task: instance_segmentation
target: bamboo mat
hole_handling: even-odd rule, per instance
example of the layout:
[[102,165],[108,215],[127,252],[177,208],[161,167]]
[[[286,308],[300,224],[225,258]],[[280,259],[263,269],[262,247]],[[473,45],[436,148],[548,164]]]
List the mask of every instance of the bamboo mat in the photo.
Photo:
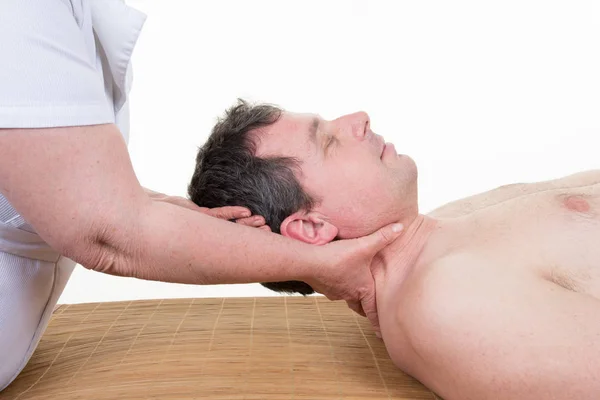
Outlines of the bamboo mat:
[[331,302],[321,297],[305,297],[190,299],[161,300],[70,305],[58,307],[30,363],[16,380],[0,394],[1,400],[60,399],[227,399],[237,400],[330,399],[436,399],[433,393],[395,367],[389,359],[382,341],[375,337],[366,319],[354,315],[343,302]]

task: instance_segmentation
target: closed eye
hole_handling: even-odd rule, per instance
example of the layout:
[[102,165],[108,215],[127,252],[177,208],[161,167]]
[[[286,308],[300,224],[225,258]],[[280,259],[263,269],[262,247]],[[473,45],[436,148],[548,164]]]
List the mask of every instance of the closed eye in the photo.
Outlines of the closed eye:
[[326,140],[324,150],[326,156],[329,155],[330,152],[334,145],[338,143],[339,141],[337,137],[332,135],[329,135]]

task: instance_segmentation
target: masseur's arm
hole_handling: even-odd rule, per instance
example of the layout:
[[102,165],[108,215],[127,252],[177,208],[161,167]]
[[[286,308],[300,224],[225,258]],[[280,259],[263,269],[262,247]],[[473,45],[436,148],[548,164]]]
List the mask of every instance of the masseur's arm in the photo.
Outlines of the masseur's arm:
[[600,170],[591,170],[570,175],[562,178],[533,183],[521,183],[505,185],[489,191],[464,198],[447,204],[427,214],[433,217],[448,218],[457,217],[525,195],[548,190],[563,189],[572,188],[591,185],[600,183]]
[[0,130],[0,191],[51,246],[89,269],[116,275],[163,281],[199,284],[234,283],[291,280],[303,280],[331,298],[360,302],[372,322],[376,321],[373,279],[368,267],[375,253],[400,235],[390,226],[361,239],[336,242],[326,246],[315,247],[274,234],[220,220],[167,202],[151,200],[137,181],[123,140],[116,126],[108,124],[84,127]]

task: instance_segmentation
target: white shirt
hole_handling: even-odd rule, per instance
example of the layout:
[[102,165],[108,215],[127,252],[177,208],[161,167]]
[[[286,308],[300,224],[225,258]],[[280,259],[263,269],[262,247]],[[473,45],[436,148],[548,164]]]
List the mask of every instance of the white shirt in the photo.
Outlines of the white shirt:
[[[35,128],[77,126],[116,122],[127,142],[129,129],[128,95],[132,79],[130,58],[146,16],[129,7],[121,0],[0,0],[0,128]],[[44,242],[0,193],[0,390],[10,383],[26,364],[47,325],[54,307],[76,263],[61,256]]]

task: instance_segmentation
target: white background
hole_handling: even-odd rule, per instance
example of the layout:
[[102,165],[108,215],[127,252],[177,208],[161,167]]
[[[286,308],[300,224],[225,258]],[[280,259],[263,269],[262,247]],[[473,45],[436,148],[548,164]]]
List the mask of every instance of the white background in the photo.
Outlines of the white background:
[[[173,195],[184,195],[194,167],[196,149],[204,142],[216,118],[239,97],[278,104],[291,111],[316,112],[327,118],[363,109],[371,115],[373,130],[396,144],[397,150],[414,158],[420,170],[420,207],[424,213],[446,202],[509,183],[544,180],[600,166],[600,6],[598,1],[378,1],[370,0],[256,1],[131,0],[127,3],[149,15],[133,57],[135,79],[131,99],[132,108],[130,152],[137,175],[144,186]],[[151,282],[107,276],[78,267],[59,302],[66,303],[147,298],[272,295],[268,290],[256,285],[199,287]]]

